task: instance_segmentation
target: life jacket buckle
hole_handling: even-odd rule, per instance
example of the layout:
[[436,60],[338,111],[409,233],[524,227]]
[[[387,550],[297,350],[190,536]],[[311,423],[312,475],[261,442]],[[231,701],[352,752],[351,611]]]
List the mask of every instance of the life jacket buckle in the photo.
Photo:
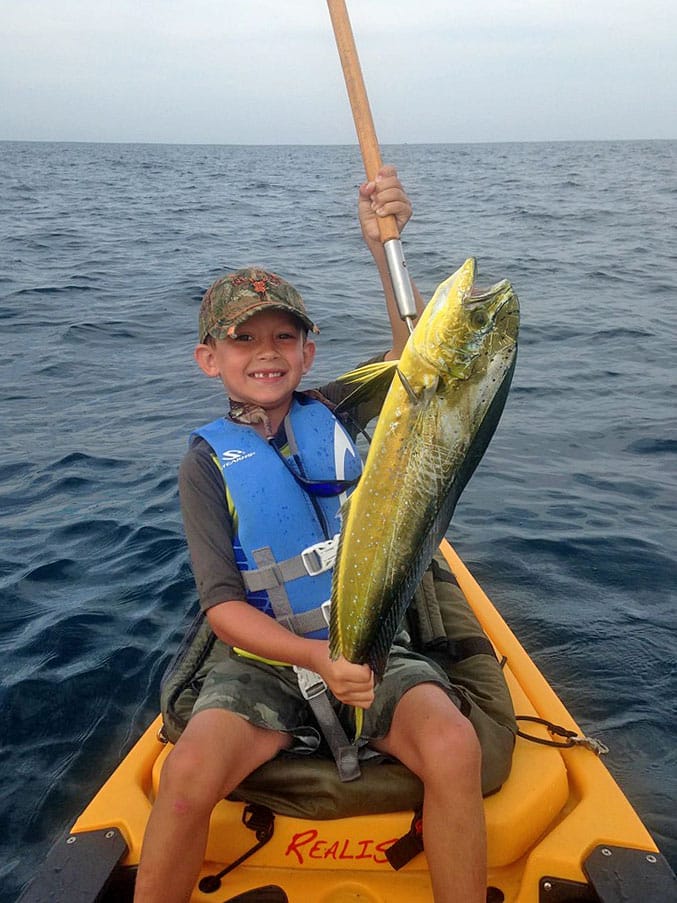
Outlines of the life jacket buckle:
[[316,672],[297,666],[293,666],[301,693],[306,700],[311,700],[323,694],[326,690],[327,686],[323,679]]
[[308,547],[301,552],[301,558],[308,575],[312,576],[316,576],[330,569],[335,563],[339,534],[335,534],[333,538],[327,541],[320,542]]

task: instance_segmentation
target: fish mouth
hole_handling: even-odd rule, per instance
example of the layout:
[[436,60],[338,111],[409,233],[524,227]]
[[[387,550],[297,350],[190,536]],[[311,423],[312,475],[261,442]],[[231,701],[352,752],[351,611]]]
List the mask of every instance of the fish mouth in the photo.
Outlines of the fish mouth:
[[507,278],[486,288],[482,288],[474,284],[466,296],[463,300],[463,306],[470,309],[497,299],[502,293],[506,296],[499,302],[499,306],[501,306],[512,297],[511,285]]
[[518,310],[518,301],[511,284],[508,280],[503,280],[486,288],[482,288],[474,285],[462,301],[462,305],[469,317],[473,326],[480,328],[494,324],[508,306],[506,313],[510,313],[511,309]]

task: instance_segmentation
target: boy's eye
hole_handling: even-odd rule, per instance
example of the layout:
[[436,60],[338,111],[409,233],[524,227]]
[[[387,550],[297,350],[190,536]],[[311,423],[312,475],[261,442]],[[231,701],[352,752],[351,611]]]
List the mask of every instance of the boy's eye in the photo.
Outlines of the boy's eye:
[[[299,335],[293,331],[284,330],[278,333],[274,334],[273,340],[286,342],[291,341],[296,341]],[[245,343],[257,341],[257,336],[253,334],[238,331],[232,337],[234,341],[241,343]]]

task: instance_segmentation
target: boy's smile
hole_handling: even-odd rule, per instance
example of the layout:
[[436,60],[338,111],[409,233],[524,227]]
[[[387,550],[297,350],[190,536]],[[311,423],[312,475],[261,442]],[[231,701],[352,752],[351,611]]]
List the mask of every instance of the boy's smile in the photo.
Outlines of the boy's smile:
[[272,309],[255,314],[239,326],[233,336],[197,346],[195,356],[199,365],[207,375],[220,377],[230,398],[235,401],[257,404],[267,410],[274,430],[277,428],[288,412],[293,393],[312,364],[315,352],[315,343],[306,340],[305,329],[297,318],[283,311]]

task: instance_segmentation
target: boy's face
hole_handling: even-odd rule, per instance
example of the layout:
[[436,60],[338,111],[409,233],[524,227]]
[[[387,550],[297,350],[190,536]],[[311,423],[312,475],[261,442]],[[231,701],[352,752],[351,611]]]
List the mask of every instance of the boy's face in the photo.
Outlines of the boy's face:
[[195,353],[196,361],[207,375],[220,377],[230,398],[236,401],[257,404],[272,414],[286,415],[292,396],[302,377],[311,367],[315,352],[315,344],[306,340],[304,328],[294,316],[283,311],[273,309],[257,313],[236,329],[236,336],[197,346]]

